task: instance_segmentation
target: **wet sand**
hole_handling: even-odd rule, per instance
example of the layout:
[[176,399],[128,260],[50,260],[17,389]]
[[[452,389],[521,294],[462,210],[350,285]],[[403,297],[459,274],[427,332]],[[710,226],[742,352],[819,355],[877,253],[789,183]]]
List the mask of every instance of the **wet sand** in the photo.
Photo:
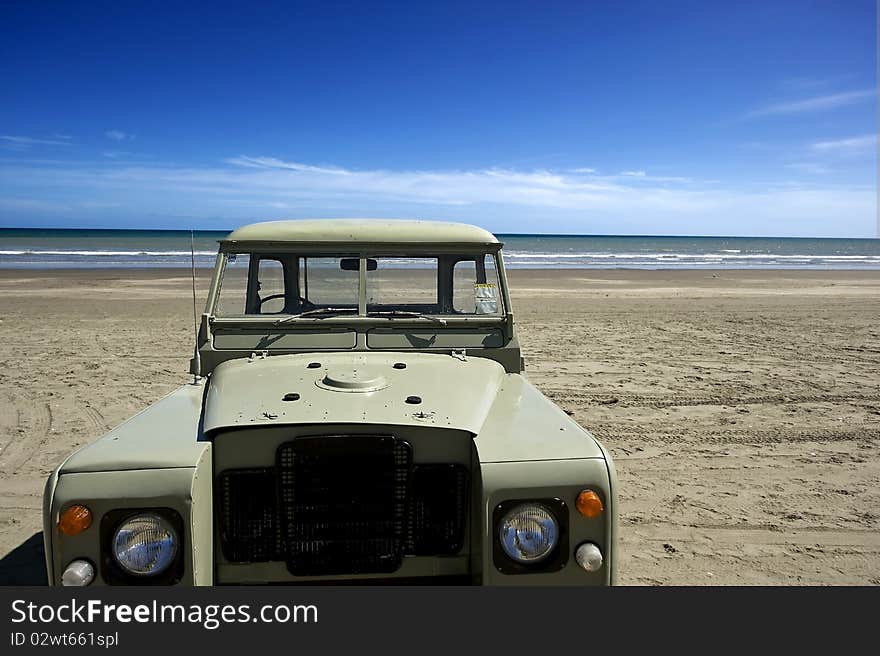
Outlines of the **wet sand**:
[[[517,324],[530,379],[610,448],[620,476],[621,528],[620,582],[626,584],[880,584],[880,271],[514,271],[509,272]],[[3,271],[0,279],[0,583],[38,583],[42,576],[40,498],[46,476],[66,455],[186,381],[192,342],[192,304],[188,270]],[[202,271],[198,288],[206,290],[208,272]]]

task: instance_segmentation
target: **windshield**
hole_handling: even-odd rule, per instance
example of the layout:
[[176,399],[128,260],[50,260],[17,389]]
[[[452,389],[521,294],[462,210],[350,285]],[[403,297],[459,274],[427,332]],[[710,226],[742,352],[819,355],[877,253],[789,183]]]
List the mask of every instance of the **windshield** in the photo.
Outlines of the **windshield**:
[[[409,256],[387,255],[366,256],[229,253],[227,259],[215,307],[217,317],[261,315],[313,319],[351,314],[391,318],[398,317],[473,316],[481,315],[502,316],[503,310],[495,254],[453,254]],[[364,290],[365,303],[359,304],[361,284]],[[362,283],[360,269],[366,270]]]

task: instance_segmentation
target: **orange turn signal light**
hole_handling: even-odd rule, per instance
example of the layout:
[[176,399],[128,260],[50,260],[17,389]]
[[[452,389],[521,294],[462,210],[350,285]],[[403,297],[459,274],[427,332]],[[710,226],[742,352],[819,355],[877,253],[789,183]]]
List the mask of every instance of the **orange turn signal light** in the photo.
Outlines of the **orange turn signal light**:
[[579,513],[587,518],[593,518],[598,517],[602,513],[604,509],[602,501],[596,492],[592,490],[582,490],[579,494],[576,500],[576,506]]
[[59,518],[58,527],[61,533],[70,536],[78,535],[90,527],[92,523],[92,513],[88,508],[82,505],[72,505],[62,512]]

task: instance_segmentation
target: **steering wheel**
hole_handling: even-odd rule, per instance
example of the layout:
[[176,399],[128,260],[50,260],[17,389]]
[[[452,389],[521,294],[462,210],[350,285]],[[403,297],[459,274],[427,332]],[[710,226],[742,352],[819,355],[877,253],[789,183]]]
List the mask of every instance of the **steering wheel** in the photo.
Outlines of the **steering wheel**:
[[[297,301],[300,307],[300,311],[304,311],[313,309],[317,307],[315,304],[301,297],[297,297]],[[267,302],[274,299],[282,298],[286,298],[286,294],[282,293],[278,293],[259,299],[259,308],[262,308],[263,303]]]
[[271,300],[281,298],[285,298],[285,293],[278,293],[259,299],[259,307],[261,308],[264,303]]

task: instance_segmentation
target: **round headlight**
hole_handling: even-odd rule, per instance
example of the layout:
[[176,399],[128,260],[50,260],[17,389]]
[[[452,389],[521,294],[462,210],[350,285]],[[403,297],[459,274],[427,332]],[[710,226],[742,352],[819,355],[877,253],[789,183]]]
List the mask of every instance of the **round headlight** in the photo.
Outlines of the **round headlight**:
[[134,575],[156,575],[166,570],[173,562],[177,552],[178,539],[175,531],[168,521],[156,514],[148,513],[131,517],[120,524],[113,536],[112,543],[112,551],[114,559],[125,572]]
[[556,519],[550,510],[541,504],[533,503],[525,503],[515,507],[504,516],[499,525],[499,541],[506,555],[517,562],[527,564],[540,562],[552,552],[558,543],[559,535],[559,527]]

